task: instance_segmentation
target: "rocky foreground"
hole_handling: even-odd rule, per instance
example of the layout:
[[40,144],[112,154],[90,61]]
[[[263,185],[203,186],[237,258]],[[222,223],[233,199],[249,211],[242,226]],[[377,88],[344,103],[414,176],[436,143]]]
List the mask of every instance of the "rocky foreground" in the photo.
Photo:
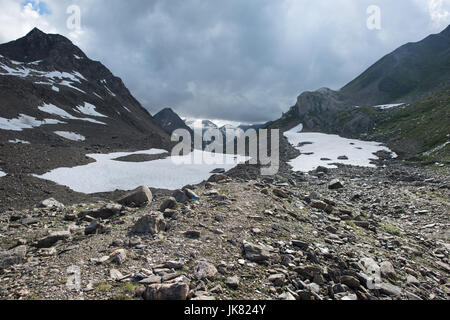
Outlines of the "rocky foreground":
[[232,299],[336,300],[448,299],[450,286],[449,179],[448,168],[418,168],[393,162],[385,168],[367,168],[343,167],[331,170],[321,168],[310,174],[290,173],[269,178],[229,175],[217,174],[207,182],[175,192],[172,197],[142,188],[117,202],[103,201],[66,206],[51,198],[28,210],[3,212],[0,216],[0,298],[5,299]]

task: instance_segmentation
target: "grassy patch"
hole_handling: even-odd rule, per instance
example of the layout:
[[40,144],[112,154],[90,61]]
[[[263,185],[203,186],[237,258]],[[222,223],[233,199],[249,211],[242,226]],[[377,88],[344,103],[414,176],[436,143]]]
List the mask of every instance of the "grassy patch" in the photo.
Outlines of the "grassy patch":
[[394,226],[387,223],[380,223],[380,226],[389,233],[393,235],[400,236],[402,236],[402,231],[398,228]]

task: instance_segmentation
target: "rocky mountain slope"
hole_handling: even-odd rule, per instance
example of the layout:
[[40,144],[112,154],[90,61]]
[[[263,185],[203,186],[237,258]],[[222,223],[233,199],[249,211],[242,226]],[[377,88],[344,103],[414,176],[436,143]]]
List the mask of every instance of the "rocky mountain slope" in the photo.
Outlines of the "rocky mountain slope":
[[[271,178],[245,178],[245,171],[232,175],[215,175],[209,181],[174,192],[172,196],[157,191],[152,195],[144,188],[117,202],[96,201],[64,206],[55,200],[44,201],[35,208],[8,211],[0,217],[1,236],[0,241],[0,299],[112,299],[185,300],[226,299],[341,300],[447,300],[449,296],[449,236],[448,231],[449,189],[448,172],[405,166],[399,163],[385,163],[388,167],[372,168],[343,167],[331,170],[320,169],[309,175],[283,171]],[[143,206],[134,208],[130,203]]]
[[[384,57],[354,80],[337,92],[324,87],[314,92],[304,92],[299,96],[295,105],[279,119],[270,124],[269,128],[289,129],[301,123],[304,125],[304,130],[338,134],[349,137],[366,137],[372,134],[376,126],[383,126],[387,123],[392,123],[393,119],[391,112],[398,105],[407,104],[403,108],[405,116],[410,113],[412,118],[421,116],[419,110],[424,111],[423,107],[415,107],[410,105],[426,105],[429,113],[441,113],[444,119],[448,119],[448,115],[444,110],[445,103],[438,99],[443,93],[450,82],[450,26],[442,32],[428,37],[416,43],[408,43]],[[435,126],[430,117],[425,117],[421,123],[422,132],[417,127],[415,137],[424,148],[411,148],[407,150],[401,148],[402,143],[393,144],[394,151],[411,156],[430,150],[438,146],[439,142],[446,143],[448,132],[442,128],[441,122],[437,123],[439,136],[434,138],[436,145],[423,141],[427,134],[426,128]],[[400,138],[404,133],[397,130],[384,131],[384,141],[388,142],[399,141],[406,142]],[[431,97],[427,103],[422,103],[427,97]],[[434,112],[435,107],[441,111]],[[373,136],[380,137],[381,133]]]
[[155,122],[156,120],[160,126],[169,134],[171,135],[175,130],[180,129],[188,130],[192,135],[193,131],[171,108],[166,108],[154,115]]
[[91,60],[65,36],[46,34],[35,28],[29,34],[22,38],[0,46],[0,117],[1,143],[7,143],[11,140],[20,140],[35,143],[70,145],[78,143],[84,146],[99,145],[109,147],[126,147],[145,144],[157,147],[169,147],[168,136],[158,125],[149,114],[131,94],[120,78],[115,77],[108,69],[99,62]]
[[116,77],[101,63],[90,59],[68,39],[60,35],[46,34],[36,28],[24,37],[15,41],[0,45],[0,169],[6,176],[2,177],[0,204],[0,208],[27,206],[38,201],[52,193],[59,195],[62,201],[78,201],[91,198],[84,195],[75,193],[62,186],[35,178],[31,174],[42,174],[58,167],[70,167],[86,164],[93,161],[85,154],[102,152],[146,150],[152,148],[171,149],[170,137],[132,95],[120,78]]

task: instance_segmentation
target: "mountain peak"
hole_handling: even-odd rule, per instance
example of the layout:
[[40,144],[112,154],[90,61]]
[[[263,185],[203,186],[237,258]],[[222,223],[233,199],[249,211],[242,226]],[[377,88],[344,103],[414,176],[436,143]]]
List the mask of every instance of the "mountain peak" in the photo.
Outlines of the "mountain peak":
[[35,27],[24,37],[32,37],[36,35],[43,36],[41,35],[46,35],[46,33],[45,33],[36,27]]
[[67,38],[58,34],[48,34],[35,27],[27,34],[23,37],[5,44],[0,44],[0,54],[1,54],[13,60],[27,62],[45,59],[52,55],[56,58],[60,58],[72,54],[77,54],[79,57],[83,55],[82,51],[78,48]]

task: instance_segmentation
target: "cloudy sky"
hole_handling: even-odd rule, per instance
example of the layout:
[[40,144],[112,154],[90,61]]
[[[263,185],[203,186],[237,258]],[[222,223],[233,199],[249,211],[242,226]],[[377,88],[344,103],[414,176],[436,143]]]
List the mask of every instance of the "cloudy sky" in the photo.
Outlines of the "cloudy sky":
[[[63,34],[68,37],[91,58],[103,62],[113,73],[122,78],[127,86],[141,103],[154,114],[164,107],[171,107],[183,117],[218,119],[252,122],[261,122],[276,119],[293,104],[301,92],[326,87],[339,89],[381,57],[407,42],[417,41],[432,33],[437,33],[450,24],[450,0],[314,0],[145,0],[0,0],[0,43],[10,41],[24,35],[35,26],[46,32]],[[377,5],[381,11],[381,29],[370,30],[367,26],[369,15],[366,10],[372,5]],[[74,27],[73,4],[81,10],[80,29]]]

